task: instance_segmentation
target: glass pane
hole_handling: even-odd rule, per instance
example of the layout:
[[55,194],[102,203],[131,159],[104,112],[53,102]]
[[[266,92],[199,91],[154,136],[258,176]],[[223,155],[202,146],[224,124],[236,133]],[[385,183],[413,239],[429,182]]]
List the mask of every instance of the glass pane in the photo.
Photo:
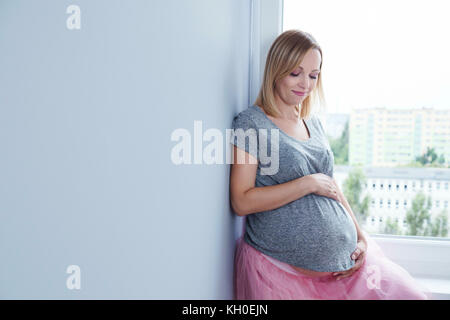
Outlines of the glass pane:
[[334,156],[334,176],[338,182],[362,228],[369,233],[440,237],[449,238],[450,161],[450,46],[447,33],[450,28],[446,1],[348,1],[318,0],[312,1],[284,0],[283,30],[298,29],[310,33],[320,45],[323,53],[323,61],[321,75],[327,104],[322,118]]

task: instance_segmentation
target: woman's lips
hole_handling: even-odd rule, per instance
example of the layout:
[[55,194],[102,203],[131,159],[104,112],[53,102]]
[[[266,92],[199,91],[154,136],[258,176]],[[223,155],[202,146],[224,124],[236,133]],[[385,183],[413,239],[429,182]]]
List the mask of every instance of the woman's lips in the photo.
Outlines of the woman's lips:
[[292,90],[292,92],[298,96],[304,96],[305,94],[305,93],[297,91]]

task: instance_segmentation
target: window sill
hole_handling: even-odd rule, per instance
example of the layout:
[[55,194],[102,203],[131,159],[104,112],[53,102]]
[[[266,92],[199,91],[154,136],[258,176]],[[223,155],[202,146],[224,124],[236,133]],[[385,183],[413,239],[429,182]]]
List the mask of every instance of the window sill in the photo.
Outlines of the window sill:
[[417,277],[415,279],[430,290],[433,296],[433,300],[450,300],[450,279],[425,278],[421,278]]
[[387,257],[404,268],[419,282],[429,289],[433,295],[433,299],[440,300],[450,300],[450,239],[446,238],[421,237],[411,236],[401,236],[377,234],[370,234],[371,238],[379,245]]

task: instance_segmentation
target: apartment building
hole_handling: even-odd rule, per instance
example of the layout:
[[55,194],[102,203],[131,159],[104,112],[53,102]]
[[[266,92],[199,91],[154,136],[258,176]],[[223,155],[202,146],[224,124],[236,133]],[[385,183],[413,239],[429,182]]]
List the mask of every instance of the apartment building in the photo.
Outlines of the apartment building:
[[445,158],[445,164],[450,165],[450,110],[439,110],[431,108],[407,109],[368,108],[366,109],[354,109],[350,115],[349,130],[349,164],[379,167],[391,167],[410,163],[418,156],[426,152],[427,147],[434,148],[439,157],[442,153]]
[[[363,171],[366,177],[366,181],[363,186],[362,199],[365,195],[369,194],[372,199],[369,206],[369,216],[364,227],[367,232],[379,232],[384,226],[387,218],[390,217],[392,221],[397,221],[402,231],[406,231],[406,213],[411,207],[412,201],[418,192],[422,191],[427,197],[431,196],[432,203],[431,208],[431,215],[434,216],[439,213],[445,208],[449,214],[450,191],[449,187],[450,181],[450,170],[439,168],[415,168],[363,167]],[[334,166],[334,176],[340,187],[343,191],[343,184],[352,168],[351,166]]]

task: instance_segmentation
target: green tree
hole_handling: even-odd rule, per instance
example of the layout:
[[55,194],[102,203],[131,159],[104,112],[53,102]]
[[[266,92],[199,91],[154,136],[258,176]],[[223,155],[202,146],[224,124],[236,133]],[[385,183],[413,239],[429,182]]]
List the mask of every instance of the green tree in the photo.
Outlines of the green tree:
[[442,165],[445,164],[445,159],[444,154],[441,154],[438,159],[437,162]]
[[434,148],[427,147],[427,151],[423,154],[420,156],[416,157],[416,161],[420,162],[422,165],[431,164],[435,162],[437,160],[438,156],[434,149]]
[[336,165],[347,165],[348,163],[349,136],[349,121],[347,121],[345,125],[344,129],[340,137],[336,139],[328,138],[330,145],[331,149],[332,149]]
[[449,168],[450,164],[446,163],[444,154],[440,154],[439,157],[433,148],[427,147],[427,151],[423,154],[421,156],[417,156],[414,161],[408,164],[403,165],[399,165],[399,167],[424,167],[445,168]]
[[358,222],[361,226],[364,225],[369,215],[369,204],[371,200],[370,195],[366,195],[362,200],[360,199],[362,194],[363,189],[363,185],[366,184],[366,178],[361,168],[356,166],[349,174],[347,179],[343,182],[343,192]]
[[440,212],[441,213],[434,218],[433,218],[429,228],[427,234],[428,235],[436,237],[447,237],[448,235],[449,228],[448,221],[448,213],[445,209]]
[[431,197],[426,197],[423,192],[418,192],[413,200],[411,208],[407,211],[406,216],[407,229],[406,234],[409,235],[425,236],[428,235],[430,229],[431,221],[430,208],[431,210]]
[[402,233],[401,229],[397,221],[392,220],[390,217],[388,217],[385,223],[381,233],[386,234],[401,235]]

